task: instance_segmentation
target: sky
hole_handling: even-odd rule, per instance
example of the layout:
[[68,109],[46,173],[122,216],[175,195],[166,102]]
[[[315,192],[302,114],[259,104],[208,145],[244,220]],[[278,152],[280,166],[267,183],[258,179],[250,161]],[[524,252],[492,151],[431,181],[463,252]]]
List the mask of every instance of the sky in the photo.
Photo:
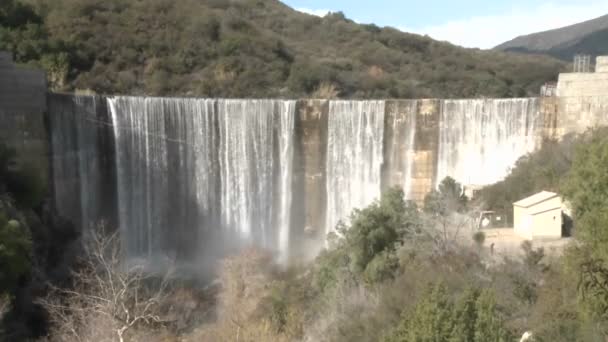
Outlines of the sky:
[[608,14],[608,0],[400,0],[281,0],[286,4],[302,12],[322,16],[329,12],[341,11],[349,18],[360,23],[373,23],[379,26],[391,26],[406,32],[426,34],[436,39],[448,41],[461,46],[488,49],[518,36],[566,26]]

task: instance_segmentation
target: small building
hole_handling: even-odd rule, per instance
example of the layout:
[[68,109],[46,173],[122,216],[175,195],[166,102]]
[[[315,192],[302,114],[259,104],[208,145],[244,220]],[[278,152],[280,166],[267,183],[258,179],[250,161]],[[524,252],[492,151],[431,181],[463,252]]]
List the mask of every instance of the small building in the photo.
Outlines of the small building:
[[561,238],[563,222],[562,218],[563,202],[561,197],[554,192],[543,191],[534,195],[514,203],[513,206],[514,230],[515,234],[523,238],[531,240],[541,238]]

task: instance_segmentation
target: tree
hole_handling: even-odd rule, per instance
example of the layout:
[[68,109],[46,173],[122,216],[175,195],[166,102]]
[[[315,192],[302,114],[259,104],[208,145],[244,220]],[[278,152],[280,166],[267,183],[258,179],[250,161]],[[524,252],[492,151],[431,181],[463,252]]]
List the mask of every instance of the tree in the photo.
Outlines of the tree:
[[608,129],[598,129],[588,133],[588,138],[578,146],[572,166],[562,190],[564,195],[571,205],[574,215],[576,237],[583,241],[592,251],[595,257],[608,261],[608,196],[608,174],[606,170],[608,166]]
[[489,341],[498,342],[504,342],[511,341],[512,338],[506,329],[505,330],[503,319],[496,303],[494,295],[489,290],[482,290],[476,301],[476,314],[474,340],[476,342],[485,342]]
[[463,212],[466,208],[468,199],[464,193],[462,186],[457,181],[450,177],[446,177],[439,185],[437,190],[433,190],[425,197],[424,204],[424,208],[425,212],[437,215],[446,216],[455,212]]
[[480,231],[478,231],[473,235],[473,239],[475,243],[478,247],[480,249],[482,248],[485,242],[486,237],[484,232]]
[[60,288],[52,286],[48,296],[40,301],[48,312],[53,326],[51,336],[53,340],[68,341],[117,340],[123,342],[128,334],[142,326],[151,328],[168,322],[161,305],[167,298],[170,272],[159,278],[148,272],[143,265],[131,265],[125,262],[117,234],[107,235],[99,231],[91,232],[85,247],[84,256],[79,267],[73,274],[73,284],[68,288]]
[[424,211],[429,219],[426,223],[426,228],[427,232],[434,241],[439,253],[445,253],[453,248],[462,228],[463,228],[471,223],[471,218],[464,214],[467,208],[468,199],[464,193],[461,185],[452,178],[447,177],[439,184],[438,189],[430,192],[424,199]]
[[512,340],[512,336],[505,327],[504,320],[492,292],[473,288],[466,289],[462,295],[456,300],[452,298],[446,285],[440,283],[434,285],[418,302],[412,312],[404,312],[400,323],[393,333],[386,338],[385,342],[414,342],[425,341],[476,342],[506,342]]
[[31,265],[31,251],[32,245],[29,231],[19,222],[13,219],[9,220],[3,212],[0,212],[0,297],[7,294],[11,295],[15,290],[24,277],[30,273]]
[[319,256],[316,275],[319,285],[323,288],[335,281],[338,273],[345,269],[357,276],[363,276],[363,279],[369,283],[377,282],[391,276],[398,265],[395,253],[397,246],[402,243],[404,239],[420,229],[420,219],[414,202],[405,202],[403,191],[398,188],[393,188],[384,193],[380,200],[376,201],[366,208],[354,210],[350,218],[350,226],[340,222],[337,228],[338,233],[334,238],[334,247]]
[[578,285],[582,300],[593,317],[603,328],[601,329],[603,334],[608,338],[608,330],[607,326],[608,322],[608,269],[602,260],[585,261],[581,266],[580,279]]
[[33,208],[39,205],[42,201],[46,193],[46,186],[42,178],[39,171],[34,165],[27,163],[16,163],[17,154],[15,149],[0,142],[0,194],[5,194],[15,201],[17,207]]
[[410,317],[406,315],[402,325],[398,329],[396,336],[392,341],[398,342],[413,341],[449,341],[453,327],[453,304],[449,296],[447,288],[442,284],[437,284],[422,298],[416,306]]

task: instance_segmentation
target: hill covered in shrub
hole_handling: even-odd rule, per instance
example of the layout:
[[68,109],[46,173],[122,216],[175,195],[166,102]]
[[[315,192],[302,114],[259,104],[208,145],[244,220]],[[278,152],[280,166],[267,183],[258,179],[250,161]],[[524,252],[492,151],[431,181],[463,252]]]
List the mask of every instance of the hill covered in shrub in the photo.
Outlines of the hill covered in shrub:
[[452,97],[506,97],[535,95],[542,83],[556,78],[564,63],[551,58],[463,48],[389,28],[357,24],[340,13],[334,13],[321,18],[298,12],[275,0],[53,0],[7,0],[0,3],[0,49],[11,50],[19,63],[41,66],[48,71],[53,88],[61,90],[88,89],[103,93],[229,97],[302,97],[389,98]]

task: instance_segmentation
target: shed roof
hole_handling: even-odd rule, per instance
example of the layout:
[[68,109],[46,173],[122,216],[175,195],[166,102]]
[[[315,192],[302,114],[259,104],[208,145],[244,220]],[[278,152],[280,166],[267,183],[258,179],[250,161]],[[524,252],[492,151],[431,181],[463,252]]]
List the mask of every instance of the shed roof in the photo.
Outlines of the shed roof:
[[526,198],[514,203],[513,205],[519,207],[528,208],[539,203],[543,202],[556,197],[559,195],[557,194],[552,192],[544,191],[543,191],[536,194]]

